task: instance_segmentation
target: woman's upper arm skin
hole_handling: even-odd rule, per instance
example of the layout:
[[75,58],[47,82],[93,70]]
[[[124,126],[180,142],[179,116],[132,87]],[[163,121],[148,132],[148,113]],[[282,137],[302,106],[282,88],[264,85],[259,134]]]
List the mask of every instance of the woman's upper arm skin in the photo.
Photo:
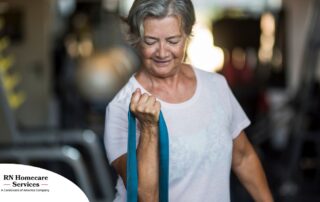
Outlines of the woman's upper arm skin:
[[121,177],[123,181],[125,186],[126,186],[126,168],[127,154],[123,154],[123,155],[114,160],[111,164],[115,170],[117,174]]
[[235,167],[241,164],[242,160],[250,153],[253,149],[251,145],[251,144],[246,136],[245,132],[241,131],[240,135],[235,138],[234,141],[233,151],[232,158],[232,166]]

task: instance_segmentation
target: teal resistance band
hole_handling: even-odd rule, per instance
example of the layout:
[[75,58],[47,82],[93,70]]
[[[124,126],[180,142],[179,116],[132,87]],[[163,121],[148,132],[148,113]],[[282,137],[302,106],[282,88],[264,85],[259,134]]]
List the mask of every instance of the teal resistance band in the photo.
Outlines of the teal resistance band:
[[[138,172],[137,168],[136,145],[136,120],[133,114],[129,108],[128,117],[129,126],[128,133],[128,141],[127,164],[127,202],[137,202],[138,198]],[[169,141],[167,127],[165,121],[163,117],[162,112],[160,112],[159,119],[159,161],[160,167],[159,165],[160,170],[159,177],[159,202],[168,202],[169,168]]]

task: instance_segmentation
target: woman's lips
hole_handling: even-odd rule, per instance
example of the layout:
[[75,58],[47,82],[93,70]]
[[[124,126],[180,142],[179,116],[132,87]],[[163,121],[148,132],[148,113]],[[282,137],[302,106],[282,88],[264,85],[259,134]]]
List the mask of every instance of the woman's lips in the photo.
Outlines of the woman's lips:
[[171,60],[154,60],[156,59],[152,60],[159,66],[165,66],[169,64]]

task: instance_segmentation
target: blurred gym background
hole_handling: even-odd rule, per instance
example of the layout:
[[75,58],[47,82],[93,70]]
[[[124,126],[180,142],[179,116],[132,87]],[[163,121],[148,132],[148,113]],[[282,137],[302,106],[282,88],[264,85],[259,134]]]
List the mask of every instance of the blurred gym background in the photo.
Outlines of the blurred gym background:
[[[139,65],[139,61],[134,50],[126,44],[124,31],[126,27],[122,20],[127,14],[133,0],[0,0],[0,163],[19,163],[32,165],[48,169],[63,175],[79,185],[91,201],[113,201],[115,174],[108,164],[103,144],[104,120],[105,107],[115,94]],[[316,0],[194,0],[197,16],[197,20],[187,52],[187,60],[194,65],[207,71],[214,71],[225,75],[233,91],[253,123],[246,131],[261,158],[276,202],[320,202],[320,91],[319,87],[320,71],[318,60],[320,44],[320,1]],[[232,202],[253,201],[234,176],[231,176]]]

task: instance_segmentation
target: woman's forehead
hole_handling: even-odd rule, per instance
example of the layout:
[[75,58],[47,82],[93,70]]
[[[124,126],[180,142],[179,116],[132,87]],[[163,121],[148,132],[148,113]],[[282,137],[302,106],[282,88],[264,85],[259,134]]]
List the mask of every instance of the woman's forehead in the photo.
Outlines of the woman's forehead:
[[166,34],[164,33],[171,34],[182,34],[181,23],[181,18],[178,17],[173,15],[172,15],[162,18],[148,17],[145,19],[143,24],[144,28],[144,35],[161,34]]

